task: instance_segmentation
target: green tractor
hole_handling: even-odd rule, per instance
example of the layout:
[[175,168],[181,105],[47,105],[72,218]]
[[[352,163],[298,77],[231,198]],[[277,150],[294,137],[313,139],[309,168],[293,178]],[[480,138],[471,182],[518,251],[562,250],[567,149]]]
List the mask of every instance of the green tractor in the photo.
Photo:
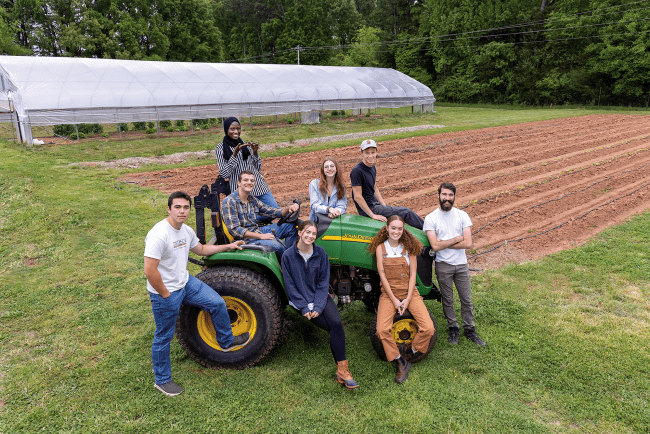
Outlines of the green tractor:
[[[209,368],[228,368],[241,369],[257,364],[274,349],[280,340],[283,328],[285,308],[289,305],[279,262],[271,247],[249,244],[240,251],[223,252],[204,258],[202,262],[189,258],[193,262],[205,267],[196,277],[210,286],[225,299],[234,335],[249,332],[252,338],[246,345],[229,352],[222,352],[216,338],[209,314],[193,306],[183,305],[180,310],[176,328],[177,338],[187,353],[200,364]],[[360,299],[371,311],[376,309],[381,292],[375,257],[367,251],[369,244],[384,223],[357,215],[344,215],[335,219],[319,216],[317,243],[326,250],[330,264],[330,293],[340,307]],[[204,209],[211,209],[211,225],[215,231],[211,243],[228,243],[231,238],[221,218],[220,207],[222,197],[229,189],[226,181],[218,177],[210,188],[205,184],[195,199],[197,234],[201,242],[206,243]],[[408,227],[424,246],[422,253],[417,258],[417,289],[424,299],[440,299],[440,293],[432,280],[432,267],[435,254],[422,230]],[[417,332],[417,325],[408,311],[402,317],[396,314],[392,330],[394,338],[402,350],[410,349],[410,345]],[[382,344],[375,335],[377,315],[369,328],[372,344],[381,359],[386,359]],[[428,350],[420,359],[431,351],[437,339],[437,329],[430,341]],[[284,218],[291,222],[297,220],[299,212]]]

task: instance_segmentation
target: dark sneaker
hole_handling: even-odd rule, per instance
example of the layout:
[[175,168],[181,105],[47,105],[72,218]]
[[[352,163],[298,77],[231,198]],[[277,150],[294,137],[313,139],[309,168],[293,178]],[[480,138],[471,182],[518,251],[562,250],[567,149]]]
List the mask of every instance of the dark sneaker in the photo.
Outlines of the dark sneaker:
[[233,341],[229,347],[223,348],[222,347],[222,352],[228,352],[233,350],[237,347],[242,346],[246,344],[250,341],[250,332],[246,332],[242,334],[234,337]]
[[477,345],[482,346],[480,347],[485,347],[487,344],[476,334],[475,329],[464,330],[464,335],[470,340]]
[[448,343],[449,343],[453,345],[457,345],[458,344],[459,336],[459,328],[453,327],[454,328],[449,328],[449,332]]
[[162,392],[166,395],[171,396],[175,396],[180,394],[185,390],[173,381],[168,382],[163,384],[159,384],[155,383],[154,385],[156,389],[160,390]]

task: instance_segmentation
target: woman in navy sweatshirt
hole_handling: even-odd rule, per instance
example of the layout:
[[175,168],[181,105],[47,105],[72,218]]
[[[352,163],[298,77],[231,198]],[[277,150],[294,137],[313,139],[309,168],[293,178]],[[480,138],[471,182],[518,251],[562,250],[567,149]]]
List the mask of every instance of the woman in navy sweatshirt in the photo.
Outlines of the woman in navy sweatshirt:
[[297,310],[305,317],[319,327],[329,332],[331,350],[337,364],[337,371],[334,379],[348,389],[354,389],[358,387],[358,383],[353,379],[348,367],[345,350],[345,335],[341,319],[336,305],[329,295],[329,262],[325,250],[320,246],[313,244],[317,237],[317,227],[313,221],[308,220],[299,225],[298,234],[299,238],[295,245],[288,248],[283,255],[281,263],[285,285],[291,306]]

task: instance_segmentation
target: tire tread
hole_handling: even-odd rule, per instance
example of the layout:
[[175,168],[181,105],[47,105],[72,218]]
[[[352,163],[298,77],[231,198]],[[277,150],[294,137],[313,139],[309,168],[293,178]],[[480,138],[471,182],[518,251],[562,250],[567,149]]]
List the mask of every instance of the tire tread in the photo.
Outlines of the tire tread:
[[177,338],[181,346],[192,359],[206,368],[215,369],[231,368],[236,369],[244,369],[255,365],[272,352],[279,342],[282,335],[283,313],[280,299],[275,289],[268,279],[251,269],[240,266],[219,266],[205,269],[195,277],[213,288],[215,284],[224,282],[236,284],[240,284],[244,292],[254,291],[259,296],[263,298],[271,316],[271,324],[268,338],[261,351],[239,363],[223,365],[216,363],[195,349],[191,342],[190,332],[183,327],[182,320],[180,312],[177,322]]

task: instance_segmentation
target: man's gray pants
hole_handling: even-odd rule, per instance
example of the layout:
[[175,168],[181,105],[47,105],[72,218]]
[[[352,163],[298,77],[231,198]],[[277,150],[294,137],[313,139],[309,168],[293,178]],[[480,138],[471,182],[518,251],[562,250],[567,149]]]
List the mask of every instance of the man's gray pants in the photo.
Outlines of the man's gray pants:
[[435,270],[441,293],[443,309],[449,328],[459,328],[455,311],[453,305],[453,290],[452,283],[455,284],[461,304],[461,315],[464,329],[468,330],[475,327],[474,321],[473,306],[471,299],[471,283],[468,264],[453,265],[443,262],[435,262]]

